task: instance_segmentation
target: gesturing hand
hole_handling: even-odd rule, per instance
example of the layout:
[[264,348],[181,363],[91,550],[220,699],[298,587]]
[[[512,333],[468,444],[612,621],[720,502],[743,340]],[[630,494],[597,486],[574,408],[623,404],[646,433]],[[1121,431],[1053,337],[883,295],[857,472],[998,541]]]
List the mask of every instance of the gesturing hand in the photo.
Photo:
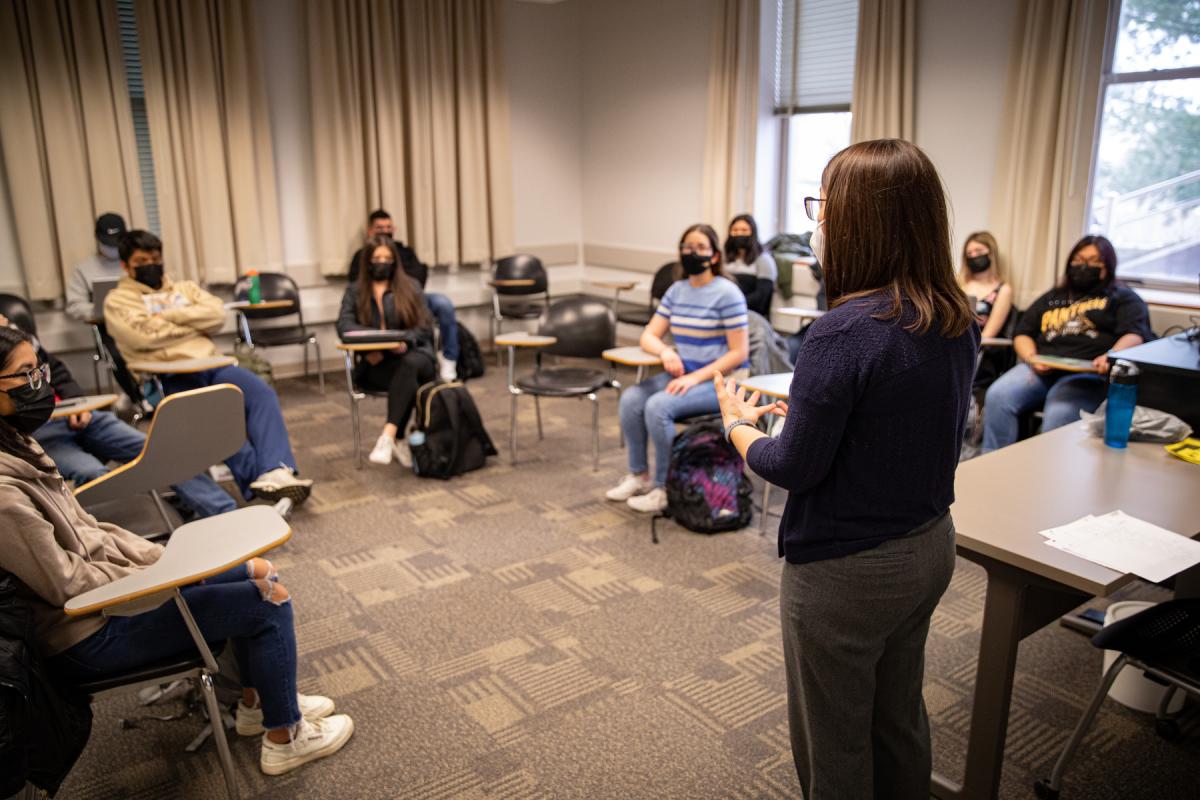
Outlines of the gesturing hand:
[[761,395],[757,390],[747,398],[745,386],[738,386],[733,378],[726,379],[718,370],[713,379],[724,425],[727,426],[735,420],[744,418],[756,422],[762,417],[768,414],[783,417],[787,414],[787,404],[782,401],[775,401],[766,405],[758,405]]

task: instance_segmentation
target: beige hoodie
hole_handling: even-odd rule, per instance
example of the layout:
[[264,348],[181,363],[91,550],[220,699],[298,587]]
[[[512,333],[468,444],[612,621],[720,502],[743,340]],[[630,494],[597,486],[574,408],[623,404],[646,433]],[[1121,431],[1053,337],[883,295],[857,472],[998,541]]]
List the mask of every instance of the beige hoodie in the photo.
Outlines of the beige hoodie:
[[162,289],[155,290],[127,276],[105,297],[104,309],[105,325],[126,361],[146,361],[165,362],[213,356],[219,352],[209,336],[224,324],[227,314],[222,301],[192,281],[173,282],[164,276]]
[[[106,621],[102,616],[68,617],[62,608],[70,598],[119,579],[157,561],[163,548],[121,528],[98,521],[83,510],[47,457],[41,470],[15,456],[0,451],[0,568],[19,579],[18,593],[32,607],[36,638],[45,656],[56,655],[100,630]],[[30,440],[32,448],[41,455],[41,449]]]

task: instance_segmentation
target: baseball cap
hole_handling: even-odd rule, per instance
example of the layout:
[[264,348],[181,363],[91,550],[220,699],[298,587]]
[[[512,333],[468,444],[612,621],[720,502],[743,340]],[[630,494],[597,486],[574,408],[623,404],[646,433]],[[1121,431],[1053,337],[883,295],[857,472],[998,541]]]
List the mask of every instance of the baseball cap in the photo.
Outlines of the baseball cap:
[[108,212],[99,216],[96,221],[95,235],[97,240],[102,244],[110,246],[116,246],[121,235],[126,232],[126,223],[120,215],[112,212]]

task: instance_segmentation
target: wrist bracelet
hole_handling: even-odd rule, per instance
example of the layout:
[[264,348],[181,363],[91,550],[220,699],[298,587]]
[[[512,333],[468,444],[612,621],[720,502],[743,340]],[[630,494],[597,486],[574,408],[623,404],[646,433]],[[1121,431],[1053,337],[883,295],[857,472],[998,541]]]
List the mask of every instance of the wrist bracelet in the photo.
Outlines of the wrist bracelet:
[[737,427],[743,425],[754,426],[755,422],[747,418],[738,418],[725,427],[725,439],[731,443],[731,432]]

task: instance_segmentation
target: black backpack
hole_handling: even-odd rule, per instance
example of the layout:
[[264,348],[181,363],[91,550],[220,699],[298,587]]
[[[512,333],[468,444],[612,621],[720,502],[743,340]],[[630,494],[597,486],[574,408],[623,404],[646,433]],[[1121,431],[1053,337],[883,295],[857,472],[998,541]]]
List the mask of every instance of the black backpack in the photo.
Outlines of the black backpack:
[[463,381],[484,376],[484,362],[478,342],[469,329],[460,323],[456,323],[459,346],[459,355],[456,363],[458,380]]
[[721,423],[709,421],[692,424],[674,439],[666,483],[668,506],[666,511],[652,519],[652,541],[658,541],[655,523],[659,516],[672,519],[683,527],[698,533],[710,534],[741,529],[749,524],[752,516],[751,485],[744,471],[744,462],[732,444],[726,441]]
[[497,454],[494,444],[483,426],[476,406],[468,390],[460,381],[447,382],[433,381],[422,386],[417,390],[415,410],[415,431],[423,435],[424,442],[417,444],[410,438],[414,472],[421,477],[447,479],[485,466],[487,456]]

